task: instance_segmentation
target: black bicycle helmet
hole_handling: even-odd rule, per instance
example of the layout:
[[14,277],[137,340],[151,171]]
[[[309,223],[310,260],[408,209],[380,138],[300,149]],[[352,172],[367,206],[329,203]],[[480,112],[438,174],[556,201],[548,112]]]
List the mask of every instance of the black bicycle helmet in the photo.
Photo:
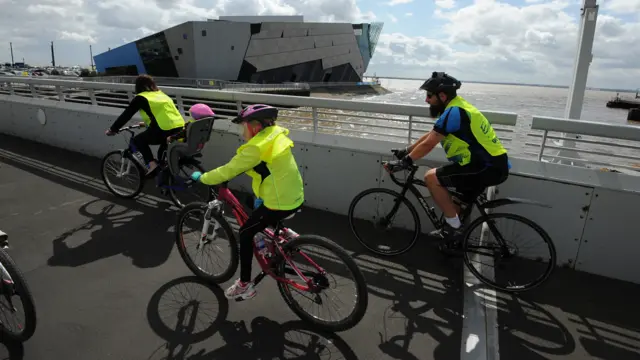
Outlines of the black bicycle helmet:
[[420,90],[424,90],[428,92],[435,93],[443,92],[448,94],[451,93],[455,93],[455,91],[461,87],[461,82],[454,78],[444,72],[433,72],[431,77],[424,82],[420,88]]
[[243,109],[232,121],[234,123],[239,124],[243,122],[250,121],[256,121],[260,122],[264,127],[268,126],[273,125],[273,121],[277,118],[278,114],[278,109],[274,107],[268,105],[262,104],[254,104],[256,105],[251,105]]

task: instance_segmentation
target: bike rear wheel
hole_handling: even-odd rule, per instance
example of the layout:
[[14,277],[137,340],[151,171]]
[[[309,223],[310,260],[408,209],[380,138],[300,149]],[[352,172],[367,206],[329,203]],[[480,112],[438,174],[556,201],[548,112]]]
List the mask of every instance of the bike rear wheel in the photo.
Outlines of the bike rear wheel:
[[[303,293],[306,298],[315,297],[316,301],[320,301],[322,293],[330,290],[329,278],[335,278],[334,274],[330,274],[325,267],[326,274],[318,273],[310,276],[307,271],[300,270],[318,286],[314,291],[302,291],[282,281],[278,281],[278,288],[285,302],[294,313],[303,320],[313,325],[332,332],[343,331],[353,328],[363,319],[368,306],[368,294],[366,281],[358,266],[351,256],[341,247],[329,239],[314,235],[301,235],[283,245],[283,251],[289,257],[294,253],[300,253],[299,248],[305,245],[311,245],[323,248],[333,254],[332,258],[337,259],[344,263],[349,271],[353,276],[356,286],[356,302],[352,311],[342,319],[336,320],[325,320],[307,312],[293,297],[292,290]],[[276,267],[276,275],[283,277],[288,273],[302,284],[302,280],[287,260],[281,260]],[[307,251],[303,252],[315,262],[328,256],[318,256]]]
[[[145,178],[145,172],[139,164],[130,157],[126,156],[123,157],[123,150],[115,150],[108,153],[103,157],[101,165],[101,174],[103,181],[110,192],[119,197],[124,198],[133,198],[139,194],[143,189]],[[112,174],[117,179],[122,179],[127,175],[132,175],[132,179],[129,181],[124,181],[127,183],[129,190],[120,190],[108,176],[109,173],[114,173]],[[121,174],[123,160],[126,174]]]
[[[538,286],[548,279],[555,267],[556,261],[556,249],[550,237],[542,227],[527,218],[516,214],[504,213],[492,213],[484,217],[480,217],[474,220],[465,231],[463,243],[464,261],[469,270],[482,282],[487,285],[506,292],[519,292],[529,290]],[[511,237],[498,230],[496,220],[508,220],[522,225],[542,240],[543,248],[548,254],[548,264],[539,265],[543,255],[530,255],[521,257],[523,265],[514,265],[509,271],[505,271],[506,275],[495,274],[496,269],[500,270],[515,263],[514,261],[522,252],[523,247],[515,244]],[[504,280],[509,275],[518,275],[527,276],[533,273],[535,269],[539,269],[540,274],[531,276],[531,280],[515,282],[511,280]],[[477,242],[473,231],[479,234]],[[524,230],[517,233],[525,233]],[[485,222],[488,226],[484,227]]]
[[[406,252],[414,246],[419,236],[421,227],[419,216],[415,208],[408,199],[397,192],[386,188],[372,188],[361,192],[355,196],[350,205],[348,212],[349,223],[352,231],[357,240],[366,248],[373,253],[384,256],[395,256]],[[394,218],[406,223],[396,227],[391,226]],[[392,234],[372,234],[373,230],[392,231]],[[357,215],[359,208],[371,213],[361,215]],[[410,215],[406,214],[407,209]]]
[[[230,280],[236,271],[238,266],[239,256],[239,249],[238,242],[230,225],[222,214],[216,214],[214,210],[211,213],[210,225],[208,226],[207,237],[201,248],[195,247],[198,253],[193,256],[188,252],[187,240],[193,231],[195,234],[194,238],[196,246],[201,236],[204,222],[204,216],[207,209],[207,203],[199,202],[195,202],[187,205],[179,211],[176,227],[176,237],[175,239],[178,251],[188,268],[197,276],[211,282],[220,283]],[[229,264],[221,267],[220,271],[209,271],[196,263],[199,254],[204,256],[206,252],[212,255],[226,255],[229,259]],[[223,241],[222,236],[226,239],[225,243],[228,242],[228,247],[222,248],[221,246]],[[193,229],[189,230],[192,224]]]
[[[202,183],[196,182],[186,185],[183,183],[179,183],[173,176],[169,176],[169,195],[172,201],[177,207],[182,208],[188,204],[194,202],[208,202],[213,200],[214,196],[210,187]],[[196,170],[204,174],[206,171],[200,164],[182,164],[180,167],[180,172],[185,178],[192,172]],[[174,189],[175,186],[185,187],[185,190]],[[189,172],[184,170],[188,168],[192,169]]]
[[[35,332],[37,320],[35,306],[32,294],[22,273],[18,268],[12,258],[2,249],[0,249],[0,262],[4,267],[9,275],[10,279],[6,279],[4,275],[0,271],[0,301],[6,301],[8,297],[17,294],[20,296],[25,315],[25,320],[19,331],[13,331],[7,328],[8,324],[4,324],[2,321],[8,319],[4,315],[0,320],[0,333],[2,333],[2,338],[17,342],[24,342],[31,338]],[[0,310],[9,309],[8,304],[0,304]]]

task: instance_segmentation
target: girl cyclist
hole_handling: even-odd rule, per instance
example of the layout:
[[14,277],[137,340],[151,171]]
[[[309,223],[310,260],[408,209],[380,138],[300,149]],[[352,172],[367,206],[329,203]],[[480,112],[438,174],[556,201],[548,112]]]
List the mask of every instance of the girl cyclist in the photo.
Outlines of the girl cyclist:
[[203,174],[194,171],[192,179],[208,185],[215,185],[228,181],[244,172],[252,178],[252,189],[256,197],[255,208],[248,220],[239,230],[240,250],[240,278],[229,288],[225,292],[225,296],[230,299],[242,300],[254,297],[256,292],[251,281],[251,269],[253,257],[253,237],[268,226],[275,226],[277,222],[296,212],[304,203],[304,190],[302,178],[291,148],[295,145],[288,136],[289,130],[275,124],[278,114],[278,109],[269,105],[257,104],[245,108],[232,122],[239,125],[246,143],[238,148],[236,155],[226,164]]

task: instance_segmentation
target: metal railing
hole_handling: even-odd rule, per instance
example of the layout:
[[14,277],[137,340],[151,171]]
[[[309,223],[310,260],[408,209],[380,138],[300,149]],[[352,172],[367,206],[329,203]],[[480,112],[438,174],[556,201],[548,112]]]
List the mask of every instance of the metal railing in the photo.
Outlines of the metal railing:
[[[240,82],[236,81],[213,79],[182,78],[168,77],[154,77],[155,82],[160,86],[168,86],[187,87],[209,89],[247,91],[252,92],[280,90],[307,90],[311,87],[306,83],[261,84]],[[103,76],[99,77],[84,77],[83,81],[96,82],[114,83],[121,84],[134,84],[137,76]]]
[[[428,109],[424,106],[264,94],[191,88],[184,88],[161,86],[162,90],[173,99],[181,113],[188,115],[188,108],[196,103],[205,103],[213,109],[219,118],[231,118],[244,106],[257,103],[268,103],[281,109],[279,122],[291,129],[311,132],[315,134],[330,134],[403,143],[413,142],[432,127],[434,119],[427,117]],[[585,138],[574,140],[584,144],[574,149],[585,156],[581,161],[597,166],[620,170],[640,176],[640,158],[634,156],[640,148],[640,129],[634,126],[616,125],[577,120],[534,117],[531,129],[525,129],[523,124],[517,123],[517,113],[484,110],[484,115],[490,120],[500,139],[507,149],[523,150],[532,158],[541,161],[554,161],[562,158],[561,154],[550,154],[550,150],[558,152],[565,148],[561,142],[563,133],[583,134]],[[47,99],[57,101],[89,104],[97,106],[124,108],[134,96],[132,84],[123,84],[14,77],[0,77],[0,94]],[[516,129],[525,132],[522,140],[517,136]],[[614,146],[608,150],[603,146]]]

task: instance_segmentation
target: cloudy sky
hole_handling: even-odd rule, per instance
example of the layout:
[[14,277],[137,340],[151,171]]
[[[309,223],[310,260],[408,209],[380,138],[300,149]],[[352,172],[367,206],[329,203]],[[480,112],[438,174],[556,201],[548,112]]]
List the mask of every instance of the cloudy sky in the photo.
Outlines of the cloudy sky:
[[[577,40],[580,0],[341,0],[204,0],[0,0],[0,62],[10,61],[9,41],[13,42],[15,58],[31,64],[46,64],[50,61],[49,42],[55,41],[57,63],[63,65],[89,65],[89,44],[93,45],[94,54],[188,20],[202,20],[223,15],[242,15],[303,14],[307,21],[385,22],[368,74],[425,78],[433,70],[445,70],[464,80],[536,83],[566,85],[570,80]],[[601,4],[588,86],[634,89],[640,87],[640,0],[604,0]]]

